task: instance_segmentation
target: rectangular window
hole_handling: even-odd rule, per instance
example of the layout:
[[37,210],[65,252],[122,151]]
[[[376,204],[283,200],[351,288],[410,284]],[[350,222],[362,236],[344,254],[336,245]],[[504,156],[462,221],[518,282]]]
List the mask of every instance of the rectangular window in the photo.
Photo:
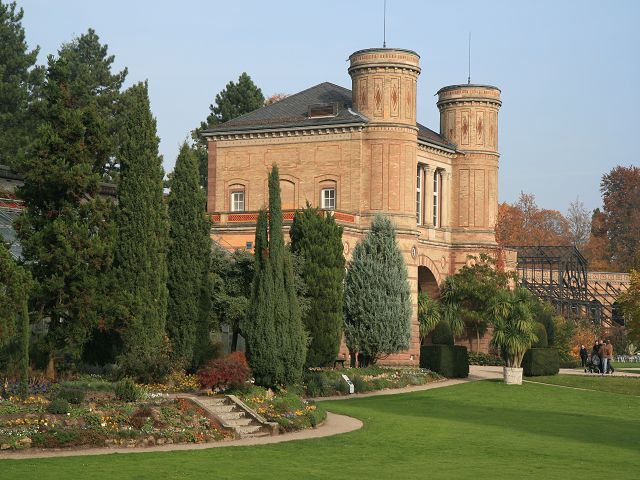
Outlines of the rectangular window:
[[439,227],[440,217],[440,180],[441,176],[439,171],[435,171],[433,179],[433,223],[434,227]]
[[336,192],[335,188],[326,188],[321,191],[321,209],[334,210],[336,207]]
[[241,212],[245,210],[245,204],[244,191],[237,191],[231,193],[231,212]]
[[418,225],[422,224],[422,197],[423,199],[422,191],[422,187],[423,167],[420,165],[418,165],[417,170],[417,175],[416,198],[416,219]]

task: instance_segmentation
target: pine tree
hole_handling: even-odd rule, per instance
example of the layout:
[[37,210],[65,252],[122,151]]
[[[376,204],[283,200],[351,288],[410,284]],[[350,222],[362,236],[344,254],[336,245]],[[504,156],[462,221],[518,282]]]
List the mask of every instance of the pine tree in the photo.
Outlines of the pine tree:
[[267,232],[267,211],[260,212],[256,229],[255,253],[255,270],[249,316],[242,326],[242,330],[246,337],[250,364],[258,383],[267,386],[294,384],[300,380],[306,355],[306,336],[300,314],[292,268],[290,254],[285,250],[282,226],[282,215],[278,168],[274,165],[269,176],[269,216]]
[[215,278],[215,273],[211,271],[211,252],[209,249],[205,256],[203,276],[198,297],[198,313],[195,330],[195,340],[192,367],[196,369],[203,365],[211,356],[214,345],[211,338],[211,332],[217,329],[217,323],[218,319],[214,312],[213,305],[213,294]]
[[306,296],[310,307],[302,318],[310,339],[306,360],[306,366],[324,366],[332,364],[338,354],[343,328],[343,285],[345,260],[343,255],[342,234],[342,227],[337,225],[332,215],[322,216],[320,211],[307,204],[306,209],[296,212],[290,233],[292,251],[302,258],[302,275],[307,291]]
[[206,141],[201,136],[202,131],[215,125],[223,123],[262,107],[266,103],[261,89],[256,86],[247,73],[243,71],[237,82],[230,81],[223,90],[218,93],[215,98],[215,104],[209,106],[210,112],[205,121],[201,122],[200,126],[191,132],[192,138],[195,142],[194,148],[199,160],[201,185],[207,189],[208,161]]
[[106,55],[107,47],[100,45],[97,35],[92,30],[62,47],[57,58],[50,55],[40,101],[34,106],[39,124],[37,136],[16,168],[24,176],[24,184],[17,192],[27,205],[16,225],[24,256],[36,283],[33,299],[35,309],[50,319],[47,338],[50,355],[48,375],[55,375],[54,357],[66,352],[77,358],[91,330],[105,315],[105,299],[109,296],[106,282],[111,268],[113,232],[111,220],[111,203],[98,197],[99,183],[104,177],[105,167],[115,155],[113,136],[116,127],[113,117],[125,71],[111,76],[110,68],[114,58]]
[[41,82],[43,68],[35,66],[39,48],[29,51],[25,39],[25,32],[22,26],[23,10],[16,8],[16,2],[6,4],[0,1],[0,164],[16,165],[18,155],[22,155],[34,132],[37,124],[35,116],[31,115],[29,109],[34,99],[35,91]]
[[412,307],[406,267],[395,238],[395,229],[388,218],[378,215],[374,220],[370,230],[354,249],[351,263],[345,279],[344,298],[345,340],[350,350],[359,352],[365,356],[365,364],[376,361],[380,355],[395,353],[408,348],[411,330],[411,319]]
[[123,128],[118,155],[121,163],[121,174],[118,195],[117,227],[118,233],[114,262],[124,310],[123,353],[120,360],[123,373],[145,380],[151,380],[162,376],[168,364],[163,362],[166,349],[164,344],[167,309],[167,247],[168,225],[166,208],[163,202],[163,171],[161,158],[158,154],[159,139],[156,134],[156,122],[151,113],[147,84],[139,83],[129,88],[121,97],[124,105]]
[[[199,184],[197,159],[186,142],[182,147],[178,156],[172,178],[168,206],[170,229],[169,233],[168,268],[168,287],[167,332],[172,344],[174,360],[180,365],[190,366],[194,358],[194,347],[196,343],[196,327],[200,315],[201,301],[207,301],[206,296],[201,298],[203,282],[208,275],[208,258],[211,248],[211,241],[209,235],[209,223],[205,215],[205,198]],[[209,313],[202,311],[202,320],[207,323],[205,319]],[[200,335],[205,333],[203,324]]]

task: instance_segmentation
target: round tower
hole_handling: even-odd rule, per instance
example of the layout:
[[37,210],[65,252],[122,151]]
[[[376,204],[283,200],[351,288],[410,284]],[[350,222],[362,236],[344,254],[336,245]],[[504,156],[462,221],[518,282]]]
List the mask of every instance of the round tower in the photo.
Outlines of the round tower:
[[498,206],[498,112],[501,105],[500,90],[493,86],[472,84],[446,86],[437,92],[438,98],[437,105],[440,111],[440,134],[456,146],[463,155],[454,159],[452,167],[453,181],[453,227],[455,231],[455,242],[472,242],[495,245],[495,228]]
[[392,218],[398,230],[415,231],[415,185],[406,179],[414,178],[417,166],[416,86],[420,71],[418,54],[410,50],[387,48],[375,48],[356,51],[349,57],[350,63],[348,71],[352,79],[352,101],[354,109],[368,118],[368,123],[363,133],[362,172],[362,215],[365,218],[381,211]]
[[419,55],[411,50],[386,48],[374,48],[356,51],[349,58],[350,62],[349,73],[352,79],[353,108],[368,117],[369,121],[373,123],[379,122],[404,124],[416,127],[416,91],[417,79],[420,73],[419,60]]

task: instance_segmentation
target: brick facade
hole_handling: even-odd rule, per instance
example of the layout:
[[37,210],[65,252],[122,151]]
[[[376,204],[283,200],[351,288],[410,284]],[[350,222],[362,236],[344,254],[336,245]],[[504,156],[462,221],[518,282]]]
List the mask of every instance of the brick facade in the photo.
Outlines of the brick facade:
[[[417,296],[419,287],[437,293],[445,278],[467,263],[469,255],[496,251],[494,228],[498,204],[497,180],[498,164],[498,112],[500,105],[500,91],[493,86],[463,85],[442,88],[439,92],[437,105],[441,114],[440,134],[432,132],[416,123],[416,87],[420,71],[418,54],[407,50],[393,49],[368,49],[351,54],[349,72],[352,78],[351,103],[337,106],[354,119],[341,124],[336,119],[323,125],[321,120],[310,118],[295,125],[278,126],[260,121],[251,122],[250,114],[235,127],[215,128],[205,132],[209,151],[208,210],[213,221],[212,238],[226,248],[248,248],[254,240],[256,212],[268,202],[267,175],[273,163],[279,165],[286,222],[292,218],[293,210],[304,207],[307,202],[319,207],[323,188],[334,188],[336,199],[334,216],[344,228],[344,253],[348,260],[357,241],[366,233],[374,214],[381,212],[390,217],[396,226],[398,243],[407,263],[414,307],[411,344],[408,350],[385,359],[385,363],[416,364],[420,358],[417,316]],[[233,191],[244,191],[244,212],[232,212],[231,198]],[[515,255],[508,254],[508,266],[515,267]],[[422,185],[418,196],[418,178]]]

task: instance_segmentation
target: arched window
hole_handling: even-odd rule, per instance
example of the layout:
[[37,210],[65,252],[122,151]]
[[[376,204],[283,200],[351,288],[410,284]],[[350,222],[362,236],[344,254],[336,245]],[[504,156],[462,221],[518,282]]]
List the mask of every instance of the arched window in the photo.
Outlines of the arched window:
[[335,181],[326,180],[320,183],[320,208],[324,210],[335,210],[338,204],[337,201],[337,185]]
[[441,227],[441,196],[442,176],[440,170],[435,170],[433,177],[433,223],[434,227]]
[[229,186],[230,196],[230,210],[233,212],[243,212],[246,208],[246,204],[245,189],[244,185],[238,184]]

